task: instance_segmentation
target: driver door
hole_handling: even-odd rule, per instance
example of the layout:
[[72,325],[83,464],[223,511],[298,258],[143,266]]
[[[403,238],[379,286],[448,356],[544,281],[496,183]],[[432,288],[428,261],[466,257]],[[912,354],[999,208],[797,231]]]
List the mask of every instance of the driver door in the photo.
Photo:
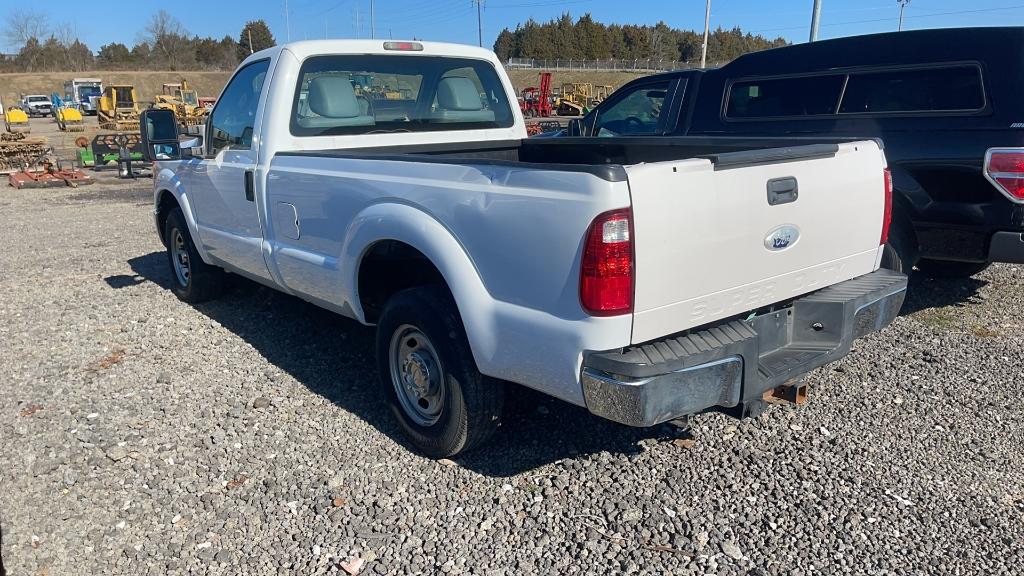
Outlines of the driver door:
[[262,253],[262,231],[254,191],[254,177],[257,161],[257,148],[253,138],[261,111],[260,104],[271,60],[261,60],[250,64],[238,71],[228,84],[209,117],[206,135],[206,156],[190,162],[191,172],[188,186],[200,240],[209,256],[225,267],[260,278],[269,279],[270,275]]

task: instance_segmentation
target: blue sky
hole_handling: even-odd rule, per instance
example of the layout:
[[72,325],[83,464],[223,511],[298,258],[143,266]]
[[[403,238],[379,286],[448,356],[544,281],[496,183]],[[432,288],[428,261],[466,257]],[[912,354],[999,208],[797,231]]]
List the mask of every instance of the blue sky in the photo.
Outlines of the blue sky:
[[[236,36],[247,19],[264,18],[280,43],[286,39],[284,0],[223,0],[164,2],[153,0],[135,0],[129,9],[100,10],[105,16],[99,19],[97,10],[81,11],[78,21],[71,23],[81,39],[93,49],[114,40],[131,45],[138,39],[149,17],[163,6],[193,34],[221,37],[227,34]],[[484,0],[482,13],[484,45],[490,46],[503,26],[511,28],[531,17],[544,21],[568,11],[576,17],[588,11],[601,22],[653,24],[662,19],[672,27],[697,30],[703,28],[704,0]],[[376,37],[412,38],[476,44],[477,38],[476,10],[472,0],[374,0]],[[807,40],[812,0],[712,0],[712,27],[740,26],[745,30],[801,42]],[[907,29],[961,26],[1024,25],[1024,0],[913,0],[905,12]],[[291,39],[362,37],[370,37],[370,0],[288,0]],[[823,0],[821,38],[896,30],[898,9],[897,0]],[[27,4],[48,14],[52,26],[67,22],[59,3],[40,2]],[[3,5],[17,0],[0,0]]]

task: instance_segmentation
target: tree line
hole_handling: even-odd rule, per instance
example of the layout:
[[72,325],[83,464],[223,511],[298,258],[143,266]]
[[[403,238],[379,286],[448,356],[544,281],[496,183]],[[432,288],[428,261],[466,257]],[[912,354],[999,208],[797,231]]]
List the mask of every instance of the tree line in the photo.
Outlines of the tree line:
[[180,22],[163,9],[152,16],[132,47],[120,42],[106,44],[94,52],[75,35],[71,26],[66,24],[51,27],[44,14],[36,12],[17,11],[8,15],[3,33],[4,38],[10,46],[21,46],[15,54],[0,57],[0,72],[46,72],[104,70],[233,70],[239,62],[253,51],[258,51],[277,44],[267,25],[262,19],[246,22],[237,38],[227,35],[222,38],[200,37],[189,33]]
[[[585,14],[575,21],[568,12],[560,17],[541,24],[532,19],[518,25],[514,30],[502,29],[494,45],[494,51],[504,63],[510,58],[597,60],[611,59],[634,60],[662,60],[668,62],[700,62],[704,33],[671,28],[662,21],[654,25],[608,25],[594,21],[590,14]],[[709,34],[707,62],[725,63],[745,53],[786,45],[787,41],[783,38],[769,39],[764,36],[746,33],[737,27],[730,30],[719,28]]]

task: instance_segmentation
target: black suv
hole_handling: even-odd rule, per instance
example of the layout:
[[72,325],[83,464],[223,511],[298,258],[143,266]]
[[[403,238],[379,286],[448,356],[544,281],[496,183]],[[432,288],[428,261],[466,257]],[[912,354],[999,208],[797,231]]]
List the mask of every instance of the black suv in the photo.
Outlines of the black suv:
[[701,136],[881,138],[893,176],[894,198],[892,229],[882,265],[908,273],[915,264],[925,274],[954,277],[973,275],[992,262],[1024,263],[1024,27],[1001,27],[927,30],[859,36],[784,47],[745,55],[721,68],[660,74],[631,81],[569,128],[569,135],[687,137]]

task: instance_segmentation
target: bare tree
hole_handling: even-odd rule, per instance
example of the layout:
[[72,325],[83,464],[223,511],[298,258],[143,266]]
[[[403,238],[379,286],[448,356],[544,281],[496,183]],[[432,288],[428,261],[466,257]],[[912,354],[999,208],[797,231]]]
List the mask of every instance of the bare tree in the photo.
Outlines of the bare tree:
[[21,48],[29,39],[34,38],[40,40],[47,36],[49,29],[49,24],[46,15],[40,12],[27,10],[14,10],[7,16],[3,32],[3,36],[8,46],[17,49]]
[[161,64],[165,64],[172,70],[177,69],[179,64],[190,52],[188,34],[180,22],[164,10],[159,10],[150,20],[145,30],[147,41],[151,48],[154,55],[159,59]]

